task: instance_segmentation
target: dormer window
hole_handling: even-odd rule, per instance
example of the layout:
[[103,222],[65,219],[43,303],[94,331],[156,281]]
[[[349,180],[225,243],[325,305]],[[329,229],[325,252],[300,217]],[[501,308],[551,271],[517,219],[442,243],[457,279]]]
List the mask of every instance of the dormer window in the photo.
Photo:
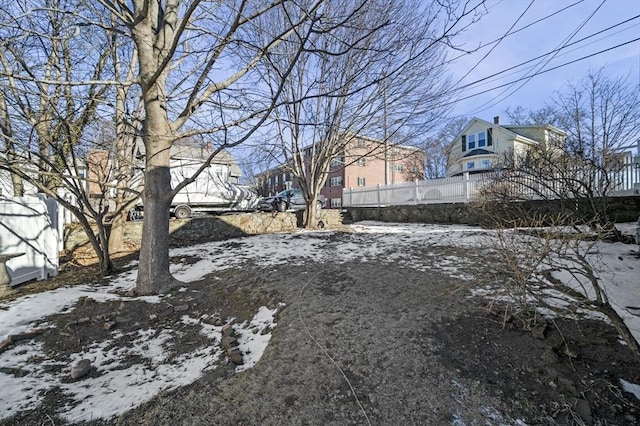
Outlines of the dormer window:
[[474,149],[475,149],[476,139],[476,134],[471,134],[467,136],[468,148],[469,150]]
[[471,133],[461,136],[462,144],[462,151],[472,150],[478,148],[483,148],[488,146],[492,146],[492,129],[490,128],[485,131]]
[[484,131],[478,133],[478,147],[485,147],[486,145],[486,135]]

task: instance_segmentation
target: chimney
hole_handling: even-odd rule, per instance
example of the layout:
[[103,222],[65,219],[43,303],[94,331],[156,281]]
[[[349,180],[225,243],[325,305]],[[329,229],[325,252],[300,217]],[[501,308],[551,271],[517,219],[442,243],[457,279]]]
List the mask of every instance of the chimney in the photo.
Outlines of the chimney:
[[493,119],[494,124],[499,125],[500,116],[499,118],[499,116],[495,116]]

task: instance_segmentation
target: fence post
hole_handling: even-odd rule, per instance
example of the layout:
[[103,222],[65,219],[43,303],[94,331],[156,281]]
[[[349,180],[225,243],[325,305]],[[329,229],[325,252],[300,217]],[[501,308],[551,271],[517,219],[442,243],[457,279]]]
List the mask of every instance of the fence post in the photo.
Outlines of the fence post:
[[469,187],[468,189],[469,181],[469,172],[465,172],[464,174],[463,172],[463,198],[465,203],[469,203]]
[[376,185],[377,199],[377,207],[381,207],[381,185],[379,184]]
[[417,205],[418,203],[418,179],[415,179],[414,182],[414,205]]

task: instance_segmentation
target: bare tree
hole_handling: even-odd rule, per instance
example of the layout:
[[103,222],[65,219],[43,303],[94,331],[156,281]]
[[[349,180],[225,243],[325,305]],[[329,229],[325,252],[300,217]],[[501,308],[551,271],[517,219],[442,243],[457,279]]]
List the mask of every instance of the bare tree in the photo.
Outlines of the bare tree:
[[[290,0],[275,0],[264,3],[231,0],[213,3],[196,0],[185,1],[171,0],[152,2],[141,0],[98,0],[117,20],[114,30],[121,31],[131,38],[138,55],[137,73],[130,83],[140,88],[144,114],[144,125],[141,136],[145,146],[144,191],[142,196],[145,207],[140,263],[136,292],[140,294],[157,293],[177,284],[169,272],[168,241],[168,227],[170,204],[173,196],[197,176],[193,176],[172,189],[170,180],[170,148],[174,142],[199,134],[209,134],[219,146],[199,171],[204,170],[218,151],[245,142],[266,119],[280,91],[276,87],[272,97],[263,97],[253,72],[259,61],[307,21],[322,4],[321,0],[301,6]],[[299,18],[271,28],[270,36],[266,40],[256,37],[258,18],[283,11]]]
[[504,188],[511,187],[510,198],[535,198],[557,203],[564,212],[571,213],[576,220],[602,230],[609,238],[622,239],[609,214],[609,199],[611,192],[617,189],[623,177],[620,148],[630,143],[640,131],[640,92],[625,78],[610,79],[602,71],[591,71],[580,82],[569,84],[567,93],[558,94],[552,104],[537,111],[529,112],[519,107],[510,112],[511,117],[521,124],[552,124],[566,132],[566,138],[556,144],[541,144],[521,156],[514,156],[510,153],[502,162],[503,171],[496,182]]
[[[460,29],[462,20],[476,9],[463,7],[455,14],[454,2],[439,2],[428,5],[399,0],[390,1],[326,2],[302,30],[293,33],[289,39],[265,58],[264,79],[271,86],[282,79],[293,52],[303,51],[286,81],[283,92],[283,101],[275,111],[273,144],[263,149],[294,175],[307,203],[305,226],[312,227],[317,223],[316,200],[327,178],[332,160],[339,158],[347,164],[367,155],[387,158],[392,147],[409,141],[416,144],[441,111],[438,100],[448,85],[444,67],[444,48]],[[380,141],[368,144],[368,149],[356,154],[350,147],[362,140]],[[285,21],[296,17],[286,14],[273,17]]]
[[[101,272],[106,275],[114,270],[108,250],[108,231],[102,221],[105,211],[93,208],[87,193],[87,183],[84,177],[85,154],[90,144],[84,139],[85,131],[98,114],[107,93],[107,85],[94,83],[77,84],[78,81],[94,82],[104,78],[110,49],[108,41],[100,36],[104,33],[86,28],[85,32],[80,31],[80,25],[84,23],[67,11],[76,9],[77,3],[71,0],[60,2],[45,1],[28,5],[31,9],[21,9],[26,5],[18,4],[4,5],[3,12],[4,20],[0,26],[3,41],[0,47],[0,83],[3,93],[1,105],[3,125],[3,144],[7,155],[0,160],[0,168],[11,172],[14,182],[14,194],[22,195],[21,182],[27,182],[41,192],[57,200],[77,217],[84,229],[98,257]],[[92,226],[93,222],[98,225],[96,231]]]
[[[168,226],[170,202],[176,193],[195,180],[197,174],[206,169],[217,152],[244,142],[266,119],[280,91],[277,87],[271,97],[259,82],[253,71],[262,58],[313,15],[323,1],[319,0],[302,6],[292,0],[275,0],[265,3],[230,0],[212,3],[199,0],[130,1],[120,0],[99,0],[97,4],[80,0],[60,3],[46,0],[29,10],[21,10],[19,5],[6,8],[8,19],[4,29],[19,42],[29,37],[48,37],[49,43],[65,45],[67,39],[61,35],[83,36],[85,28],[96,34],[92,42],[107,48],[114,33],[119,36],[118,41],[136,55],[135,73],[82,75],[78,70],[86,71],[86,60],[95,57],[95,50],[85,48],[75,51],[80,58],[62,56],[66,65],[78,65],[77,69],[52,67],[51,62],[43,63],[37,74],[16,75],[9,61],[5,62],[3,76],[7,81],[30,82],[38,87],[39,92],[65,94],[64,100],[84,88],[86,99],[93,101],[104,97],[108,87],[136,89],[142,102],[142,127],[128,126],[143,140],[145,146],[143,199],[145,208],[140,266],[136,291],[141,294],[160,292],[177,283],[169,272],[168,241]],[[195,175],[172,188],[169,169],[170,149],[174,142],[203,134],[208,135],[217,147]],[[25,25],[16,23],[23,17],[34,16],[36,9],[45,15],[66,16],[68,24],[55,34],[34,25],[24,32]],[[260,40],[257,34],[258,18],[284,10],[300,18],[271,28],[270,38]],[[41,138],[51,134],[42,124],[53,122],[48,116],[28,123]],[[37,173],[45,180],[51,180],[51,175],[45,172],[49,155],[43,150],[40,154]],[[51,77],[59,69],[72,69],[76,71],[62,79]],[[104,61],[119,62],[109,49],[100,50]],[[114,116],[123,111],[118,92]],[[76,164],[75,158],[61,157],[66,166]],[[122,120],[116,117],[117,135],[122,135]],[[76,127],[72,133],[78,139],[82,134],[82,128]],[[70,117],[61,115],[63,125],[70,124]],[[130,143],[123,138],[117,152]],[[67,140],[64,151],[65,155],[73,143]],[[52,109],[40,108],[42,114],[51,113]],[[105,103],[101,108],[113,107],[113,103]],[[49,182],[42,182],[43,188],[50,188]],[[97,103],[90,103],[95,113]],[[91,115],[84,114],[85,122]]]
[[469,117],[458,117],[448,121],[433,135],[428,137],[424,143],[423,148],[425,152],[425,178],[432,179],[446,177],[450,154],[452,148],[451,143],[469,122]]
[[620,147],[633,141],[640,131],[640,93],[628,77],[613,78],[606,76],[604,68],[596,71],[589,71],[585,77],[578,81],[568,83],[565,90],[556,94],[550,103],[536,110],[531,111],[518,107],[506,111],[510,119],[516,124],[549,124],[559,128],[566,132],[565,149],[596,162],[602,163]]
[[[609,298],[607,284],[600,278],[600,271],[607,266],[602,264],[598,255],[598,247],[609,234],[586,226],[572,214],[551,208],[536,210],[523,203],[504,203],[501,198],[504,194],[504,186],[491,186],[484,188],[485,200],[477,205],[495,231],[487,246],[493,249],[493,255],[500,259],[498,270],[502,287],[498,289],[498,295],[503,301],[506,294],[508,303],[505,308],[505,317],[511,309],[520,315],[526,327],[532,327],[544,311],[573,318],[578,310],[597,311],[607,317],[635,355],[640,357],[640,346]],[[572,349],[564,342],[562,349],[571,357]]]

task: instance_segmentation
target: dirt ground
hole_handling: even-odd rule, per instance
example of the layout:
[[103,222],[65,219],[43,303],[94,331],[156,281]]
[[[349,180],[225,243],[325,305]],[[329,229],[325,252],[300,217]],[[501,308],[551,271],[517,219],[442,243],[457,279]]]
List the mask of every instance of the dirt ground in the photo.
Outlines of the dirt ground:
[[[166,327],[190,328],[180,320],[180,315],[166,313],[166,307],[187,304],[192,313],[216,312],[222,321],[235,316],[239,321],[250,319],[260,306],[287,305],[279,314],[271,342],[257,366],[238,374],[228,360],[191,385],[158,395],[153,400],[114,419],[90,422],[96,425],[358,425],[640,425],[640,402],[632,395],[621,391],[620,378],[640,384],[640,362],[620,343],[614,328],[600,321],[558,320],[545,326],[531,322],[527,316],[505,319],[499,306],[470,295],[471,288],[494,279],[490,262],[478,256],[467,272],[475,276],[472,284],[435,271],[419,271],[374,261],[356,261],[339,264],[307,262],[303,267],[250,265],[211,274],[200,282],[189,284],[191,292],[170,294],[160,303],[81,300],[71,311],[49,319],[65,332],[38,335],[50,357],[64,357],[109,334],[101,325],[113,315],[119,318],[118,326],[123,331],[145,328],[154,315]],[[1,422],[7,425],[65,424],[55,416],[55,407],[67,401],[56,391],[48,393],[43,404]],[[91,268],[70,267],[53,281],[22,286],[19,293],[84,282],[91,275]],[[195,331],[173,346],[177,352],[190,350],[203,344]],[[452,255],[450,247],[429,247],[429,256]],[[329,233],[320,236],[338,243],[349,234]],[[84,318],[92,318],[85,326],[69,326]]]

